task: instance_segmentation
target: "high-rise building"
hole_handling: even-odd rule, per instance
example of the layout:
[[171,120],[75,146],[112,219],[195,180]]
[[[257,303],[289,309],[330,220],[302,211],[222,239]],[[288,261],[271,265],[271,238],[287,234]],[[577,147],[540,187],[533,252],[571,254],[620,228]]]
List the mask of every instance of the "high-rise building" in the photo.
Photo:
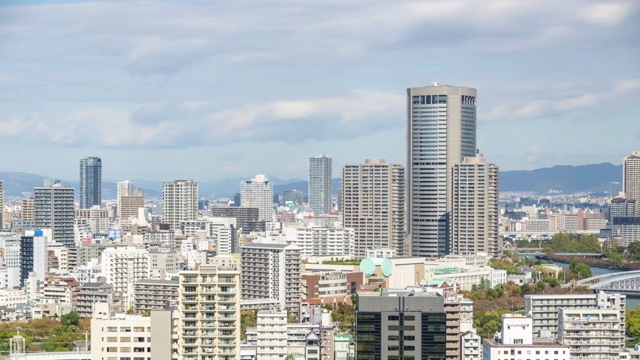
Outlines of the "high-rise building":
[[149,278],[150,270],[150,261],[149,252],[145,250],[132,247],[122,248],[115,248],[111,247],[104,250],[102,254],[102,274],[106,277],[106,282],[113,285],[115,291],[123,294],[123,302],[126,310],[134,305],[133,288],[134,284],[137,280]]
[[88,157],[80,160],[80,209],[88,209],[95,205],[101,206],[101,190],[102,192],[101,184],[101,168],[102,166],[100,157]]
[[75,217],[74,188],[62,186],[59,182],[54,182],[49,180],[45,180],[45,186],[34,188],[35,227],[38,229],[52,229],[52,240],[63,245],[68,248],[75,247],[74,231]]
[[628,156],[623,159],[623,190],[627,199],[640,200],[640,151],[637,151]]
[[121,198],[126,196],[129,197],[134,196],[133,189],[133,183],[128,180],[125,181],[117,183],[117,214],[121,217],[122,204],[121,203]]
[[43,230],[38,230],[34,231],[26,231],[24,235],[20,239],[20,281],[21,287],[26,282],[31,272],[35,273],[38,279],[43,279],[48,271],[48,259],[47,238],[49,234],[48,229],[46,236]]
[[495,164],[487,163],[486,159],[482,157],[464,158],[462,163],[453,165],[451,169],[451,195],[450,230],[451,238],[450,253],[456,255],[476,255],[482,253],[497,257],[501,252],[501,239],[498,234],[499,218],[499,169]]
[[118,213],[121,220],[128,220],[133,218],[138,217],[140,208],[144,208],[144,197],[140,189],[136,189],[132,196],[125,196],[119,197]]
[[343,219],[344,227],[355,229],[355,237],[354,252],[356,257],[363,258],[366,254],[366,250],[376,248],[389,248],[395,250],[398,256],[405,256],[405,201],[404,166],[397,164],[389,164],[383,159],[367,159],[364,164],[345,165],[343,169]]
[[[355,330],[357,359],[389,359],[393,358],[434,359],[443,360],[453,358],[459,358],[459,347],[457,354],[449,350],[447,345],[449,340],[455,338],[459,344],[459,318],[448,321],[444,298],[436,294],[424,293],[415,293],[411,291],[385,291],[377,294],[358,295]],[[447,325],[449,321],[452,325],[451,331]],[[456,320],[458,325],[457,331],[455,325]]]
[[265,175],[258,175],[250,180],[241,182],[241,207],[258,208],[259,210],[259,221],[272,221],[273,217],[273,183],[267,179]]
[[165,182],[163,185],[163,209],[162,216],[164,222],[170,225],[171,230],[179,229],[180,221],[193,220],[198,218],[198,184],[191,180],[176,180],[172,182]]
[[309,205],[312,209],[315,215],[328,214],[332,209],[331,203],[332,187],[332,159],[323,154],[318,157],[313,157],[309,158],[308,196],[309,201]]
[[257,312],[257,342],[256,359],[273,360],[283,359],[288,355],[287,338],[287,321],[288,315],[285,310],[280,311],[268,310],[262,310]]
[[220,255],[210,259],[212,263],[200,265],[197,269],[180,272],[179,277],[179,287],[178,355],[178,359],[185,360],[203,360],[207,359],[216,360],[240,360],[240,266],[238,260],[228,255]]
[[33,196],[31,197],[26,199],[22,199],[21,204],[21,219],[26,222],[31,222],[31,223],[35,222],[35,205],[34,198]]
[[476,90],[471,88],[434,84],[430,86],[407,89],[407,141],[408,217],[408,230],[411,241],[411,252],[413,256],[432,257],[442,256],[448,253],[449,236],[448,215],[450,209],[449,172],[452,166],[461,162],[464,157],[474,157],[476,153]]
[[298,206],[299,206],[303,205],[304,201],[304,194],[302,191],[293,189],[295,190],[287,190],[283,191],[283,196],[282,205],[288,206],[288,204],[293,203]]
[[297,246],[279,243],[268,243],[252,242],[241,247],[242,271],[242,300],[267,300],[277,303],[280,309],[289,308],[293,313],[297,313],[301,299],[301,250]]

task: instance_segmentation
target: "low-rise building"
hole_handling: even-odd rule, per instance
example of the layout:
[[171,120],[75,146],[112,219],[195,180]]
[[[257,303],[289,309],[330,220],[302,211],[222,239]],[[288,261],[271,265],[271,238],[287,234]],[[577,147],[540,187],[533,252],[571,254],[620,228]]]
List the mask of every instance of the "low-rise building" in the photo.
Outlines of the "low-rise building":
[[105,277],[99,277],[96,282],[85,283],[77,293],[74,308],[80,317],[90,317],[93,313],[93,307],[95,303],[107,303],[111,305],[111,312],[123,312],[122,301],[122,295],[114,291],[113,286],[107,283]]

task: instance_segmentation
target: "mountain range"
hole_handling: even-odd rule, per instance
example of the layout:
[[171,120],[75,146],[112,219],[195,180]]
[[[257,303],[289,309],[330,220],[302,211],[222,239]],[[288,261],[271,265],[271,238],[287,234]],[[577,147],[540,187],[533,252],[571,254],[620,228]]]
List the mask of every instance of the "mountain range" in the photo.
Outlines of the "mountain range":
[[[621,190],[622,174],[622,165],[615,165],[607,163],[580,166],[560,165],[554,167],[531,170],[504,171],[500,173],[500,192],[511,191],[545,193],[552,191],[568,194],[583,192],[617,192]],[[5,198],[22,198],[32,193],[34,187],[40,186],[47,177],[35,174],[16,172],[0,172],[0,180],[4,180]],[[251,177],[235,178],[211,181],[198,181],[200,197],[212,198],[227,197],[231,198],[235,193],[239,192],[240,182]],[[161,199],[163,181],[133,179],[134,188],[141,189],[146,199]],[[291,179],[287,180],[274,177],[268,177],[274,184],[274,194],[282,194],[283,191],[296,189],[307,193],[308,184],[306,180],[298,179]],[[117,191],[117,181],[104,180],[103,185],[103,199],[115,199]],[[335,178],[332,183],[334,196],[341,185],[341,178]],[[61,180],[62,185],[79,188],[78,181],[67,181]]]

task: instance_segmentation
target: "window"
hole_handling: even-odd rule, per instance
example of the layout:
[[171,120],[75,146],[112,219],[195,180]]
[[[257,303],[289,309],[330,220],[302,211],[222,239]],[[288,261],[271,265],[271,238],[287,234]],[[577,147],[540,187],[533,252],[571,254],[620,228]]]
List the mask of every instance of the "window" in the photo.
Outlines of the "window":
[[391,321],[397,321],[399,320],[399,316],[395,315],[390,315],[389,317],[388,315],[388,320]]
[[131,332],[131,327],[121,327],[120,330],[120,332]]

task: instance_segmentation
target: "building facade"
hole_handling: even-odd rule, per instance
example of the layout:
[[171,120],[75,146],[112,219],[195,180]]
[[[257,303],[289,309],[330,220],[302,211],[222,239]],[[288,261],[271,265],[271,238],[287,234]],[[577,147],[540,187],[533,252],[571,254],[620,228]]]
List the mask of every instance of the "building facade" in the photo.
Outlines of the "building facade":
[[198,184],[191,180],[176,180],[172,182],[165,182],[163,185],[163,210],[162,214],[163,222],[169,225],[171,230],[178,229],[181,221],[193,220],[198,218]]
[[115,291],[123,294],[123,301],[124,305],[127,310],[133,306],[133,285],[137,280],[149,278],[150,271],[149,264],[149,253],[145,250],[139,249],[132,247],[124,248],[108,248],[103,251],[102,256],[102,274],[106,277],[106,282],[113,285]]
[[280,360],[285,358],[288,354],[287,339],[287,319],[288,315],[286,311],[260,310],[257,314],[257,352],[256,350],[257,359],[266,360]]
[[263,221],[272,221],[273,217],[273,183],[267,179],[265,175],[256,175],[256,177],[250,180],[241,182],[241,207],[250,208],[258,208],[259,214],[258,220]]
[[172,280],[140,279],[135,282],[133,286],[134,302],[133,309],[137,312],[149,312],[155,310],[167,310],[176,308],[178,303],[178,296],[179,282]]
[[623,159],[623,191],[627,199],[637,200],[640,201],[640,151],[637,151],[628,156]]
[[120,218],[122,218],[121,213],[122,206],[121,202],[121,198],[126,196],[127,197],[133,196],[133,183],[128,180],[125,181],[117,183],[117,213]]
[[450,187],[449,173],[452,166],[461,162],[466,157],[474,157],[476,153],[476,104],[477,90],[471,88],[434,84],[430,86],[407,89],[407,174],[408,192],[407,197],[410,201],[408,205],[408,230],[411,240],[412,256],[435,257],[446,255],[449,251],[449,235],[448,214],[450,210]]
[[365,256],[367,250],[380,247],[394,249],[400,257],[406,254],[405,243],[405,201],[404,166],[397,164],[391,164],[382,159],[367,159],[364,164],[345,165],[343,169],[343,223],[345,228],[351,228],[355,230],[355,238],[354,255],[361,258]]
[[466,157],[461,164],[454,164],[451,171],[450,235],[451,241],[449,253],[453,255],[476,255],[480,253],[498,256],[502,253],[501,238],[498,234],[499,226],[499,171],[497,166],[487,162],[483,157]]
[[180,272],[179,280],[179,310],[178,335],[178,360],[240,360],[240,274],[238,261],[230,256],[217,256],[212,259],[212,264],[202,265],[197,269]]
[[100,157],[88,157],[80,160],[80,209],[88,209],[94,206],[101,206],[101,194],[102,190],[101,175],[102,165]]
[[332,159],[323,154],[318,157],[313,157],[309,158],[308,196],[309,201],[309,205],[312,209],[315,215],[328,214],[332,209],[332,204],[331,200],[332,192]]
[[74,232],[75,216],[74,189],[70,187],[63,186],[58,182],[49,181],[45,180],[45,186],[34,188],[35,226],[38,229],[52,229],[52,240],[61,244],[68,248],[75,247],[75,236]]

